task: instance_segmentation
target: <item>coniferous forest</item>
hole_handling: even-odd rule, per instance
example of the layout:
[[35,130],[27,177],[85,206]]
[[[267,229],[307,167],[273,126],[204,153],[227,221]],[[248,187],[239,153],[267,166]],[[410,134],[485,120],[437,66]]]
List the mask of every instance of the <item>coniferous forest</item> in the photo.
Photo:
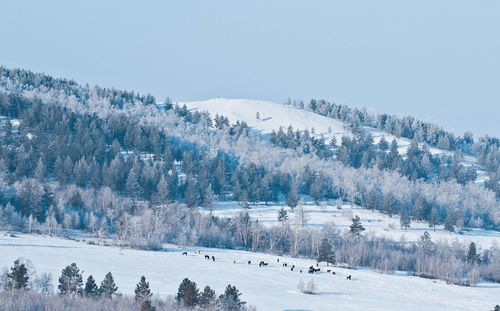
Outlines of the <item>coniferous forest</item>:
[[[64,236],[69,230],[79,230],[100,237],[108,237],[133,248],[160,249],[163,243],[240,249],[314,258],[326,258],[352,266],[365,266],[385,271],[402,270],[424,277],[442,279],[459,285],[474,285],[479,279],[500,282],[500,250],[494,247],[478,250],[473,245],[453,244],[432,240],[432,227],[443,223],[449,232],[474,228],[500,230],[499,189],[499,140],[491,137],[473,138],[471,132],[459,137],[436,126],[410,117],[403,118],[368,112],[319,100],[286,102],[291,105],[342,121],[348,125],[354,136],[328,141],[307,131],[280,128],[270,134],[268,141],[242,121],[231,124],[226,117],[190,110],[167,99],[160,104],[150,95],[78,84],[74,82],[28,71],[0,67],[0,141],[0,229]],[[409,226],[411,221],[426,222],[431,225],[418,242],[393,241],[363,232],[361,223],[354,217],[350,232],[342,232],[333,225],[311,228],[280,221],[280,225],[268,227],[251,218],[246,211],[255,203],[285,202],[288,208],[294,209],[305,195],[316,201],[337,200],[354,204],[389,215],[401,215],[402,226]],[[399,154],[396,141],[375,143],[365,126],[381,129],[396,136],[411,139],[412,143],[405,155]],[[223,218],[200,212],[199,206],[209,210],[216,201],[237,201],[242,212],[235,218]],[[474,183],[477,177],[476,168],[461,165],[464,155],[475,156],[488,175],[485,186]],[[441,148],[453,154],[431,154],[429,147]],[[324,248],[335,250],[325,255]],[[283,211],[281,221],[287,217]]]

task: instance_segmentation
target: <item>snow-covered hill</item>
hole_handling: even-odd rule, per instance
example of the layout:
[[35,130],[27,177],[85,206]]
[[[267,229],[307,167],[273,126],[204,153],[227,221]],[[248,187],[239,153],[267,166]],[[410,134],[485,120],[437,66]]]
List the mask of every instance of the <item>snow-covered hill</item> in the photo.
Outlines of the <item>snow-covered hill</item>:
[[326,139],[335,136],[339,140],[344,135],[352,135],[346,128],[344,123],[309,111],[282,104],[265,101],[242,99],[234,99],[217,98],[204,101],[182,102],[178,104],[182,105],[185,104],[188,108],[203,111],[207,111],[212,115],[219,114],[227,117],[232,124],[239,120],[245,122],[251,127],[265,134],[269,134],[273,130],[277,130],[280,126],[286,129],[290,124],[296,129],[302,130],[314,128],[316,135],[323,135]]
[[[294,129],[298,129],[302,131],[306,129],[310,131],[314,128],[316,136],[321,136],[328,140],[335,136],[338,143],[344,135],[349,136],[353,135],[349,129],[348,125],[341,121],[326,117],[316,113],[290,105],[283,104],[266,101],[247,99],[237,99],[216,98],[203,101],[178,102],[179,105],[186,105],[190,110],[207,111],[214,117],[216,114],[226,116],[232,124],[238,121],[244,121],[253,129],[263,134],[268,134],[282,126],[285,130],[291,124]],[[410,139],[399,137],[372,127],[364,127],[365,130],[373,136],[374,143],[378,143],[382,138],[389,142],[395,139],[398,145],[400,154],[404,155],[411,143]],[[465,156],[462,164],[466,166],[476,166],[478,175],[477,182],[480,183],[484,182],[486,175],[484,171],[477,165],[477,158],[470,156]],[[452,156],[453,152],[433,147],[428,146],[431,154],[441,154]]]
[[[402,273],[387,275],[364,269],[354,270],[335,268],[336,275],[323,272],[312,275],[298,272],[314,263],[310,260],[282,257],[251,252],[216,249],[201,249],[201,255],[194,255],[194,249],[187,249],[189,256],[182,256],[181,252],[185,250],[168,244],[165,251],[143,251],[93,245],[59,238],[25,235],[13,237],[2,232],[0,236],[0,268],[11,266],[15,259],[23,257],[31,260],[37,273],[51,273],[55,282],[65,266],[75,261],[84,272],[84,278],[91,274],[100,281],[108,271],[112,272],[121,293],[133,296],[133,290],[141,275],[145,275],[153,291],[156,296],[174,295],[182,279],[187,277],[201,286],[210,285],[220,294],[228,283],[234,285],[243,293],[242,299],[261,310],[313,310],[317,311],[346,310],[426,310],[431,311],[490,310],[498,301],[500,290],[499,284],[482,283],[473,288],[449,285],[444,282],[410,276]],[[298,291],[297,286],[300,280],[306,283],[313,279],[318,288],[316,295],[307,295]],[[296,265],[297,269],[293,272],[282,266],[283,262]],[[215,262],[203,258],[204,253],[216,256]],[[262,259],[270,264],[264,268],[259,268],[258,263]],[[347,275],[352,275],[352,281],[345,280]],[[246,264],[248,260],[252,261],[251,265]],[[280,264],[275,260],[280,257]]]

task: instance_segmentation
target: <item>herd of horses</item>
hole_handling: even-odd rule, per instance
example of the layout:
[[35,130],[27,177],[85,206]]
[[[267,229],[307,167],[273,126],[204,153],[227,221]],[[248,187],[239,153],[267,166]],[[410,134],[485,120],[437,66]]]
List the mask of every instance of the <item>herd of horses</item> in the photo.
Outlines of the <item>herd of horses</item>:
[[[322,270],[319,268],[315,268],[312,264],[308,269],[308,274],[313,274],[317,272],[320,272]],[[207,261],[211,259],[214,263],[216,261],[215,256],[211,256],[205,253],[204,257]],[[264,261],[260,261],[259,263],[259,267],[264,267],[269,265],[270,264]],[[329,269],[325,271],[327,272],[325,273],[331,273],[332,275],[336,275],[335,271],[331,270],[333,269]],[[352,275],[348,275],[345,280],[352,280]],[[295,265],[292,265],[290,269],[293,272],[295,269]],[[188,252],[182,252],[183,257],[184,256],[188,256]],[[282,265],[284,267],[288,267],[288,265],[285,261]],[[247,263],[250,266],[252,263],[249,259]],[[195,254],[201,254],[201,252],[196,250]],[[300,269],[299,272],[302,273],[302,269]],[[279,257],[277,260],[278,264],[279,262]],[[233,261],[234,264],[237,261]],[[318,264],[315,265],[318,267]]]

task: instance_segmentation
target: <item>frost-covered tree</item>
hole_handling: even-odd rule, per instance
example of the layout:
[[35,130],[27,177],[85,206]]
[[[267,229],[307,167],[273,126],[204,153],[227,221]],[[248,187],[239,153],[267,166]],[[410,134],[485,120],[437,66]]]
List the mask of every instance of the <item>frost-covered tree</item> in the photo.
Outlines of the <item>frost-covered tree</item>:
[[149,285],[149,281],[148,283],[143,275],[141,278],[134,291],[135,293],[135,299],[139,301],[142,301],[146,299],[149,299],[152,295]]
[[186,279],[185,277],[179,286],[178,291],[176,296],[176,300],[184,305],[188,307],[196,306],[198,304],[199,300],[199,291],[195,282],[190,281],[187,277]]
[[350,232],[355,235],[360,235],[361,232],[365,230],[361,223],[360,218],[357,214],[353,219],[352,217],[352,223],[350,226]]
[[28,289],[28,283],[29,279],[28,270],[25,264],[20,261],[22,260],[18,259],[14,261],[14,265],[10,268],[10,272],[6,275],[10,279],[9,282],[10,283],[9,287],[13,289],[21,289],[25,290]]
[[246,303],[239,298],[243,294],[239,292],[239,291],[235,286],[227,285],[227,286],[224,293],[219,296],[219,302],[218,302],[220,309],[226,311],[238,311],[242,309],[242,308]]
[[101,283],[99,289],[100,294],[104,297],[111,299],[116,293],[118,289],[114,281],[114,279],[111,272],[108,272],[105,276],[105,277]]
[[59,283],[58,287],[60,295],[66,295],[73,296],[80,295],[82,291],[82,286],[83,282],[82,277],[80,270],[77,266],[75,262],[63,269],[60,277],[59,278]]
[[99,289],[92,275],[90,275],[87,279],[84,288],[84,295],[88,297],[98,297],[100,294]]

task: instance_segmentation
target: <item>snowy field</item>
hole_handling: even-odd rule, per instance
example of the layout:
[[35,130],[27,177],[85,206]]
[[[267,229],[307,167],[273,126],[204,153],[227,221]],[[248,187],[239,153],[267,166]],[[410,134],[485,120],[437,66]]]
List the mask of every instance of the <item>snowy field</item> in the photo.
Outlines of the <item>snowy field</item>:
[[[176,293],[179,284],[185,276],[197,283],[199,287],[210,285],[220,294],[228,283],[234,285],[243,293],[242,299],[262,310],[409,310],[454,310],[489,310],[500,301],[500,284],[482,283],[473,288],[450,285],[443,282],[409,276],[401,273],[386,275],[368,270],[351,270],[335,268],[336,276],[323,272],[313,275],[299,273],[299,269],[306,269],[313,261],[248,252],[216,249],[201,249],[201,255],[194,255],[195,249],[186,249],[190,255],[182,257],[181,252],[185,250],[168,244],[165,251],[143,251],[94,245],[58,238],[24,235],[11,236],[2,232],[0,236],[0,267],[10,266],[16,258],[23,257],[31,260],[37,273],[51,272],[55,281],[63,268],[74,261],[84,272],[84,279],[91,273],[99,282],[107,272],[111,271],[119,288],[119,292],[128,295],[133,295],[133,290],[141,275],[145,275],[149,282],[155,295],[162,297]],[[318,288],[316,295],[307,295],[296,290],[300,279],[306,283],[313,279]],[[297,265],[297,270],[292,272],[287,268],[282,267],[282,262]],[[257,263],[262,260],[269,262],[269,267],[259,268]],[[203,258],[204,254],[215,255],[215,262]],[[345,280],[347,275],[352,275],[352,281]],[[246,264],[248,260],[252,261],[251,265]],[[275,262],[280,257],[280,263]]]
[[[319,227],[324,224],[333,223],[339,230],[348,230],[354,216],[358,215],[361,219],[362,224],[365,228],[364,234],[368,234],[372,233],[377,236],[390,238],[396,240],[417,241],[424,231],[428,231],[431,235],[433,241],[446,241],[450,242],[457,241],[469,244],[470,242],[474,242],[481,247],[488,248],[493,245],[500,246],[500,232],[498,231],[479,229],[471,229],[462,233],[452,233],[444,229],[443,225],[437,226],[435,231],[425,222],[412,222],[410,228],[406,230],[400,229],[400,218],[396,214],[392,218],[377,211],[373,212],[355,205],[342,205],[342,209],[338,209],[335,202],[326,202],[319,205],[309,200],[303,204],[306,221],[306,226]],[[273,203],[268,205],[261,204],[251,205],[248,212],[251,217],[258,220],[264,225],[274,225],[278,224],[277,216],[279,208],[283,207],[287,210],[289,219],[292,224],[299,211],[298,207],[293,214],[289,207],[283,204]],[[244,210],[236,202],[228,201],[219,201],[214,203],[213,214],[222,217],[235,217]],[[204,212],[210,212],[205,209]]]

